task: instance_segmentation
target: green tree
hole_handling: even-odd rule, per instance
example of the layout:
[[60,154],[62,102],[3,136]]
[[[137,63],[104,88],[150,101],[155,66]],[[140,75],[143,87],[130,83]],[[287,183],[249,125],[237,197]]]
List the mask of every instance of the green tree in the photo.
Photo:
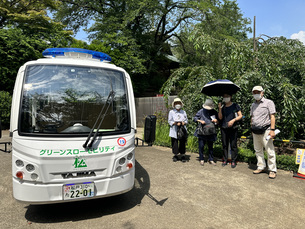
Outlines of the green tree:
[[0,29],[17,28],[22,30],[24,34],[30,37],[34,35],[36,39],[43,39],[47,42],[49,42],[56,46],[62,43],[63,41],[71,39],[72,31],[68,31],[64,29],[66,27],[60,22],[56,22],[49,17],[47,13],[48,11],[52,11],[56,9],[61,2],[57,0],[44,0],[40,1],[32,0],[4,0],[0,2]]
[[45,48],[52,47],[68,46],[73,39],[71,36],[73,32],[64,30],[64,25],[51,19],[47,14],[47,10],[55,10],[59,3],[57,0],[45,0],[41,1],[27,0],[11,0],[9,1],[5,0],[0,2],[0,76],[2,80],[0,88],[11,93],[13,89],[15,79],[19,67],[27,61],[42,57],[41,53]]
[[217,15],[218,10],[223,13],[222,19],[226,18],[225,15],[232,10],[231,17],[225,21],[227,24],[231,20],[235,20],[230,25],[234,25],[234,31],[238,28],[241,34],[232,34],[237,37],[241,36],[244,37],[246,33],[242,27],[243,21],[239,19],[240,14],[235,15],[235,0],[231,5],[230,1],[226,1],[214,0],[203,0],[199,1],[189,0],[164,0],[160,1],[154,0],[107,0],[97,1],[95,0],[88,2],[84,0],[62,0],[63,3],[56,15],[57,21],[63,21],[70,28],[76,31],[82,26],[86,25],[93,21],[94,23],[87,30],[91,39],[100,41],[106,46],[110,46],[113,50],[117,50],[119,54],[126,55],[127,59],[114,58],[122,61],[122,67],[129,69],[134,66],[131,73],[136,92],[139,95],[149,87],[156,91],[161,87],[163,83],[171,73],[171,62],[168,58],[168,55],[172,55],[171,48],[173,41],[180,42],[186,41],[180,35],[180,31],[187,30],[196,24],[207,19],[207,15],[212,18]]
[[56,0],[44,0],[40,1],[32,0],[4,0],[0,2],[0,29],[11,27],[22,29],[24,33],[26,33],[30,35],[40,33],[44,38],[48,40],[49,35],[53,33],[56,29],[56,33],[61,33],[61,36],[71,35],[72,33],[64,30],[64,26],[61,22],[56,22],[49,17],[47,13],[49,11],[55,10],[59,6],[60,1]]
[[304,91],[305,73],[305,46],[300,41],[281,37],[268,37],[265,41],[261,36],[258,40],[258,49],[256,53],[256,61],[255,65],[256,71],[260,72],[261,77],[259,78],[260,82],[266,89],[267,96],[275,101],[276,107],[278,112],[277,116],[279,128],[283,131],[285,137],[290,138],[304,138],[305,121],[304,114],[304,108],[305,95]]
[[46,10],[55,10],[59,2],[58,0],[43,0],[39,1],[35,0],[2,0],[0,3],[0,28],[5,28],[6,26],[13,25],[17,27],[32,28],[48,29],[48,24],[53,23],[47,15]]
[[[175,71],[163,86],[161,92],[167,96],[171,94],[177,94],[183,98],[190,116],[192,116],[200,109],[205,97],[200,92],[202,87],[208,82],[217,79],[229,79],[233,81],[238,81],[246,71],[254,68],[253,63],[253,53],[251,49],[252,43],[246,39],[247,32],[252,30],[249,27],[250,20],[243,17],[237,4],[236,1],[214,1],[200,1],[196,2],[197,8],[201,10],[204,16],[197,19],[200,23],[195,24],[191,27],[181,31],[179,35],[179,40],[176,40],[175,53],[181,61],[181,68]],[[194,130],[195,126],[193,124],[190,129]]]
[[12,93],[16,76],[19,68],[24,63],[29,60],[36,59],[42,56],[40,50],[43,50],[48,45],[44,42],[24,35],[21,29],[0,29],[0,70],[1,84],[0,89]]
[[48,41],[43,38],[40,33],[30,35],[26,33],[21,29],[17,28],[5,28],[0,30],[0,74],[1,82],[0,89],[12,93],[16,76],[19,68],[21,66],[26,62],[31,60],[35,60],[42,57],[42,51],[49,47],[66,46],[71,42],[73,38],[69,36],[65,38],[61,36],[55,31],[49,34]]

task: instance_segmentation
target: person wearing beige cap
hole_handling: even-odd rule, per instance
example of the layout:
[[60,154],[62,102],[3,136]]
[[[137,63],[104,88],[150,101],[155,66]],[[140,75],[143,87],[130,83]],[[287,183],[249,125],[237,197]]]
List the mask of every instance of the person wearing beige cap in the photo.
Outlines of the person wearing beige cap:
[[[275,106],[273,101],[265,98],[264,93],[262,86],[255,86],[252,90],[253,98],[254,96],[255,102],[251,106],[250,114],[251,116],[251,129],[253,136],[254,149],[256,154],[257,162],[257,169],[252,173],[257,174],[263,173],[266,167],[266,163],[264,157],[264,147],[267,152],[268,158],[269,178],[273,179],[276,178],[277,167],[276,166],[276,157],[273,142],[275,135],[275,115],[276,111]],[[267,136],[271,136],[268,139]]]
[[[216,110],[214,109],[215,105],[212,99],[206,99],[205,103],[203,104],[203,108],[199,110],[193,119],[194,122],[198,122],[198,125],[208,125],[212,123],[213,124],[212,126],[218,123],[218,114]],[[215,165],[213,153],[213,143],[217,140],[216,133],[205,135],[200,134],[198,128],[197,128],[194,134],[198,139],[199,147],[199,159],[200,165],[204,166],[204,158],[203,153],[205,144],[209,145],[208,146],[208,155],[209,159],[208,160],[210,164]]]
[[[186,127],[185,127],[188,122],[186,111],[182,110],[183,104],[180,98],[175,98],[172,104],[173,109],[169,112],[168,118],[168,122],[170,126],[169,136],[171,137],[172,149],[173,155],[174,153],[173,160],[175,163],[178,159],[178,154],[180,153],[182,162],[186,162],[186,158],[185,153],[186,149],[187,131]],[[180,135],[181,131],[184,132],[184,136]]]

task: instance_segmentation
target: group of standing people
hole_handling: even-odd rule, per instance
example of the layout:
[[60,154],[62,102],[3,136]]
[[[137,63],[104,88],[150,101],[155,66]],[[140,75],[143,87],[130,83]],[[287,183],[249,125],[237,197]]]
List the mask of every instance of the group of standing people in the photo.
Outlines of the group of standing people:
[[[223,102],[218,103],[218,113],[215,109],[215,105],[212,99],[206,99],[202,107],[193,118],[194,122],[198,123],[194,136],[198,137],[199,151],[199,162],[202,167],[205,163],[204,158],[204,146],[208,145],[208,162],[216,167],[213,152],[213,144],[217,139],[216,125],[220,126],[223,151],[223,157],[222,166],[228,165],[229,153],[231,151],[231,168],[235,168],[238,156],[237,139],[238,123],[243,117],[240,106],[232,101],[232,95],[228,94],[223,94]],[[277,171],[275,153],[272,139],[275,137],[275,106],[272,100],[264,98],[264,89],[260,86],[255,86],[252,90],[252,94],[255,100],[252,104],[250,112],[251,118],[251,129],[253,137],[254,148],[257,159],[257,169],[252,173],[257,174],[264,173],[266,166],[264,155],[264,147],[267,152],[268,156],[269,178],[274,179]],[[186,161],[185,149],[187,138],[187,128],[188,120],[186,112],[183,109],[183,104],[180,98],[175,98],[172,104],[173,108],[169,113],[168,118],[168,122],[170,126],[170,133],[173,155],[173,161],[176,162],[180,153],[182,162]]]

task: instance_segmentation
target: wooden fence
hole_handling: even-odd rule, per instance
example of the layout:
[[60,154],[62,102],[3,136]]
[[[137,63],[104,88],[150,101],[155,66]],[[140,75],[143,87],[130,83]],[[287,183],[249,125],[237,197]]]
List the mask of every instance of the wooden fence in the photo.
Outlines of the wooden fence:
[[154,115],[158,114],[158,118],[160,116],[167,119],[167,116],[169,111],[172,107],[171,105],[173,101],[177,96],[170,96],[168,102],[169,106],[167,109],[165,101],[163,96],[159,96],[161,97],[148,97],[136,98],[135,101],[136,105],[136,109],[137,127],[144,127],[144,123],[146,115]]

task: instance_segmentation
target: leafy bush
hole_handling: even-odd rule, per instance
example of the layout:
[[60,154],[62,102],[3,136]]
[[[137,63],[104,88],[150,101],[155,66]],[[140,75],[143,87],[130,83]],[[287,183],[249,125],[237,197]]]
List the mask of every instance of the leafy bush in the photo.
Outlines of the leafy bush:
[[241,161],[251,164],[255,164],[257,160],[254,151],[246,148],[240,148],[239,146],[238,151],[238,160]]
[[0,115],[1,123],[3,128],[8,128],[9,126],[10,119],[10,115],[11,101],[12,99],[9,93],[4,91],[0,91]]
[[276,160],[277,164],[277,168],[280,169],[292,171],[296,172],[298,169],[299,165],[295,164],[296,156],[292,155],[277,155]]
[[157,119],[156,132],[156,138],[154,144],[169,147],[171,147],[171,138],[169,136],[169,125],[165,125]]

